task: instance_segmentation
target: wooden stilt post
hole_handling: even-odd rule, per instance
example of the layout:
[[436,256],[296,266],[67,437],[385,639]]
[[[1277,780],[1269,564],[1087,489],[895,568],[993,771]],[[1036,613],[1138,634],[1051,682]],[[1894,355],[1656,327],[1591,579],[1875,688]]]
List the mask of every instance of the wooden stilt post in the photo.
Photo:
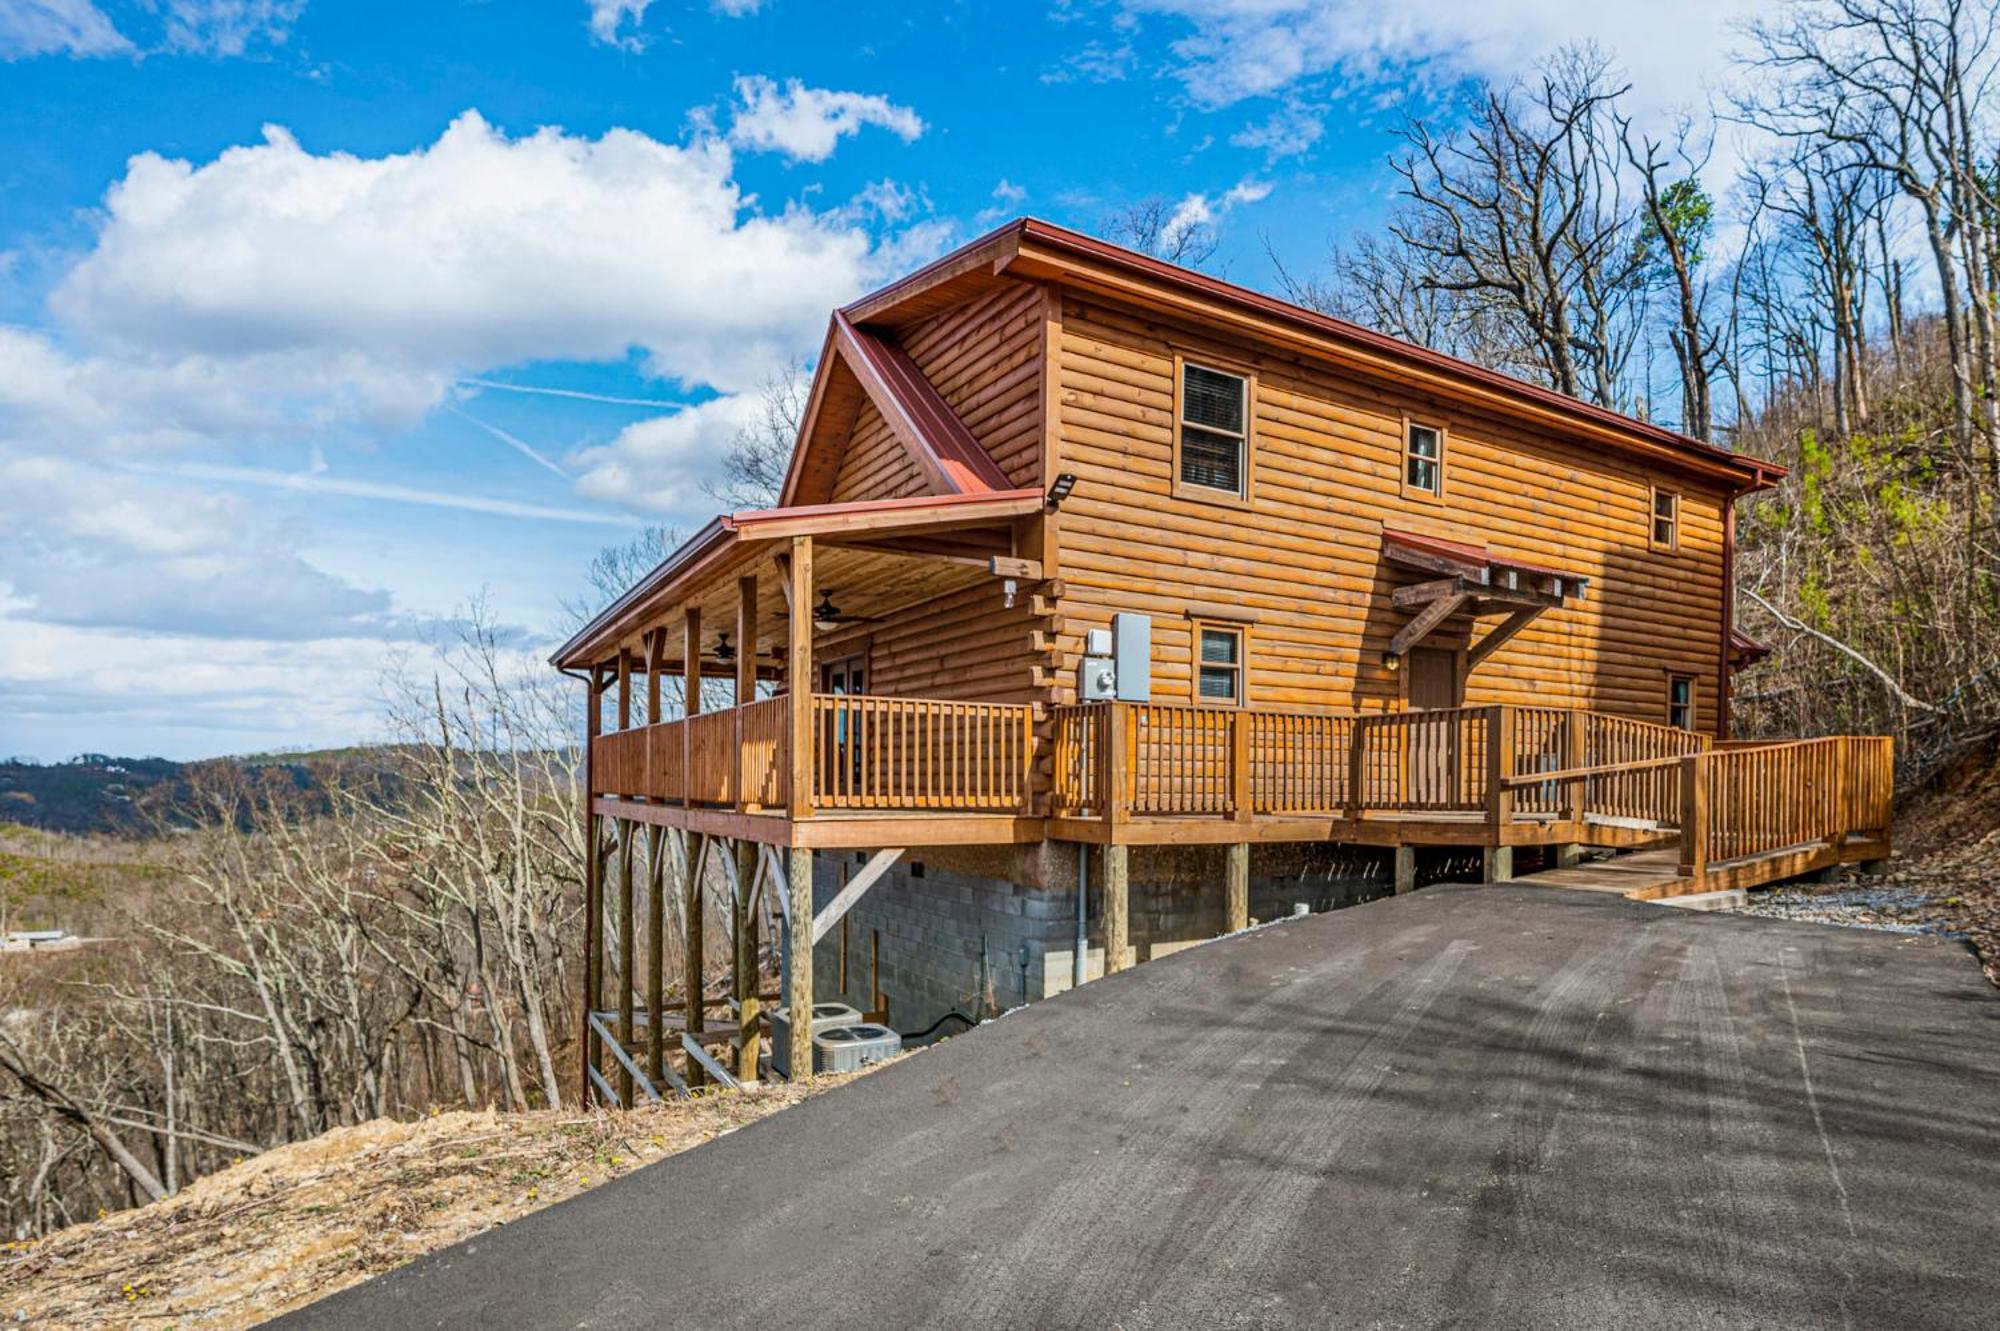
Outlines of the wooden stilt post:
[[664,1059],[664,956],[666,948],[665,907],[665,844],[667,828],[652,826],[647,829],[648,868],[647,875],[648,938],[646,997],[647,1032],[647,1076],[655,1086],[661,1085]]
[[[698,1037],[704,1028],[703,1013],[705,967],[703,922],[704,918],[702,874],[705,837],[689,832],[686,837],[684,889],[685,930],[684,990],[685,994],[685,1031]],[[691,1087],[705,1082],[705,1075],[697,1062],[689,1060],[687,1078]]]
[[1128,966],[1129,936],[1128,846],[1111,844],[1104,847],[1102,892],[1105,950],[1105,974],[1125,970]]
[[602,867],[599,852],[602,827],[593,807],[595,742],[601,730],[603,689],[599,672],[592,668],[587,689],[583,816],[586,897],[583,993],[581,1025],[583,1055],[579,1072],[579,1104],[588,1106],[594,1088],[590,1077],[601,1061],[601,1046],[591,1021],[600,993],[602,956]]
[[1397,845],[1394,850],[1393,883],[1394,892],[1399,895],[1416,890],[1416,847],[1409,845]]
[[789,963],[787,1009],[789,1024],[789,1066],[794,1080],[810,1076],[814,1067],[811,1034],[813,998],[813,853],[809,848],[795,847],[788,852],[788,943]]
[[[814,736],[815,730],[812,703],[814,672],[811,613],[813,588],[813,543],[810,535],[792,538],[789,565],[790,610],[786,677],[790,700],[789,735],[789,797],[791,818],[795,821],[811,818],[813,811]],[[806,915],[811,913],[809,891]]]
[[[633,1044],[634,1022],[635,957],[633,843],[637,824],[622,818],[619,822],[619,970],[618,1035],[621,1046],[628,1054]],[[633,1081],[626,1061],[621,1058],[618,1086],[621,1107],[630,1107],[633,1102]]]
[[757,1079],[761,1038],[758,1026],[761,1013],[758,914],[748,908],[759,865],[756,845],[740,837],[730,842],[735,864],[738,889],[732,902],[734,951],[732,969],[739,1030],[735,1043],[735,1074],[740,1082]]
[[1249,843],[1229,843],[1226,848],[1226,932],[1236,932],[1249,927]]

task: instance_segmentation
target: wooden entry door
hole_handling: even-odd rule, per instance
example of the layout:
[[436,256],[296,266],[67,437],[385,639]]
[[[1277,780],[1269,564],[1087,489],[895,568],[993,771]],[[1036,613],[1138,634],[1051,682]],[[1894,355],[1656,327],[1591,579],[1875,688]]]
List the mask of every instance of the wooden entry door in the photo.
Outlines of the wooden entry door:
[[[1455,715],[1437,717],[1433,723],[1417,722],[1411,727],[1406,771],[1411,800],[1421,808],[1446,809],[1458,803],[1462,765],[1462,719]],[[1460,707],[1464,698],[1460,654],[1449,649],[1414,648],[1408,655],[1408,705],[1411,711],[1441,711]]]

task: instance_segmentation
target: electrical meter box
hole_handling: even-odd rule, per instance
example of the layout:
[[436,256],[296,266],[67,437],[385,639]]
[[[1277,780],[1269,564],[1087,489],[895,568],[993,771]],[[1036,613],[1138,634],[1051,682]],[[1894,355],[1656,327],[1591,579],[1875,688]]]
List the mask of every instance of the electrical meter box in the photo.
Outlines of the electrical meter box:
[[1121,701],[1150,702],[1151,667],[1151,620],[1146,614],[1121,613],[1114,616],[1112,632],[1115,698]]

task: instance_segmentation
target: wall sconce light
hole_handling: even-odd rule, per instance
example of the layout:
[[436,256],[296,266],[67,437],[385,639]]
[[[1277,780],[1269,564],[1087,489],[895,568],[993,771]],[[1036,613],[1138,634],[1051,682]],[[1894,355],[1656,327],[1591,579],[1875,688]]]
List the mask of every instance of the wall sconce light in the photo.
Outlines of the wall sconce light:
[[1003,607],[1009,609],[1014,607],[1018,591],[1018,584],[1014,578],[1003,579]]
[[1385,670],[1393,673],[1400,669],[1401,657],[1398,653],[1384,651],[1382,658],[1382,664]]
[[1074,488],[1077,478],[1074,473],[1060,473],[1046,495],[1046,508],[1051,512],[1058,510]]

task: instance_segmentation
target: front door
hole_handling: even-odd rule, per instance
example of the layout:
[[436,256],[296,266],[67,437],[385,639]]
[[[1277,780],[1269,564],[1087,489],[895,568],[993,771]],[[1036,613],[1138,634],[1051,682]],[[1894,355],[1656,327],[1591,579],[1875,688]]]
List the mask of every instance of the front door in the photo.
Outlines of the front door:
[[[1407,767],[1411,801],[1421,808],[1444,809],[1459,803],[1463,722],[1459,716],[1441,716],[1431,721],[1415,720],[1410,731]],[[1463,700],[1463,682],[1460,671],[1461,654],[1447,649],[1416,648],[1408,652],[1408,706],[1413,712],[1460,708]]]

